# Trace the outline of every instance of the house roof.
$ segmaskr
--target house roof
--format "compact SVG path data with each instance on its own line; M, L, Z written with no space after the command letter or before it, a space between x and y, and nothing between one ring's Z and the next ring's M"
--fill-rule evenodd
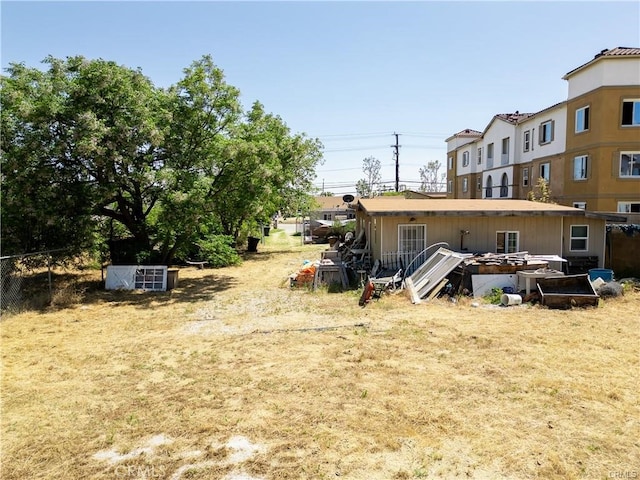
M594 56L594 58L589 61L570 71L562 77L565 81L571 76L580 70L604 58L619 57L640 57L640 48L632 47L617 47L612 49L605 49L600 52Z
M466 129L452 135L445 140L445 142L447 142L454 138L476 138L482 135L482 132L476 130L470 129Z
M344 202L342 196L314 196L315 201L319 206L319 210L345 210L349 208L349 204ZM356 202L358 198L357 197L352 204Z
M370 199L359 199L358 207L368 214L374 216L393 216L397 215L418 216L587 216L585 210L561 205L523 200L507 200L461 199L407 199L395 197L379 197Z

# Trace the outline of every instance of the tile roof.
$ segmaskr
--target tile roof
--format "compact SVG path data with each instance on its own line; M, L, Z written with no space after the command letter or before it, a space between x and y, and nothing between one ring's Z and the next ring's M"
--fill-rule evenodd
M561 205L536 202L526 200L494 199L407 199L400 197L377 197L370 199L360 199L358 203L364 211L371 215L389 216L399 214L404 215L427 216L463 216L467 215L488 216L529 216L552 215L562 215L585 216L585 210Z
M605 49L600 52L594 56L594 58L570 71L562 78L566 80L569 76L603 57L617 57L636 56L640 56L640 48L632 47L616 47L612 49Z
M496 114L495 116L501 119L510 123L515 124L535 114L532 113L520 113L517 111L513 113Z

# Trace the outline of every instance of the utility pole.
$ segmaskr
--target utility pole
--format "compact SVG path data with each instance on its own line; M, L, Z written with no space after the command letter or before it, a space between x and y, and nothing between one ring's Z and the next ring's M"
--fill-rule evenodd
M398 192L399 190L399 148L400 146L398 142L399 142L399 134L395 133L392 135L394 135L396 140L395 145L391 145L392 148L394 148L395 166L395 191Z

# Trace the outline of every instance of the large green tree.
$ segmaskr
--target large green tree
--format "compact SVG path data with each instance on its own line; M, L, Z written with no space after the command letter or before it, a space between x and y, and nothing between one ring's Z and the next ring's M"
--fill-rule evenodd
M12 249L23 251L73 244L79 249L88 245L94 225L103 218L133 239L136 250L155 254L157 261L168 262L178 253L186 251L203 236L219 233L237 236L246 225L268 218L283 207L301 201L310 190L316 164L321 160L321 144L302 135L292 133L280 117L266 113L258 102L243 114L237 89L227 84L221 71L207 55L185 69L183 79L168 90L156 88L141 72L106 61L72 57L65 60L47 58L45 71L14 64L2 80L2 239L15 232Z

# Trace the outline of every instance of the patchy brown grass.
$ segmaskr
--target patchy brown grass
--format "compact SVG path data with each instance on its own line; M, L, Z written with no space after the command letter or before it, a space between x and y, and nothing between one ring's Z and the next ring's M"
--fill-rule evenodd
M180 269L179 287L171 292L152 294L96 290L100 272L80 279L48 309L11 316L2 320L2 479L116 478L219 479L401 479L424 478L605 479L623 473L640 475L639 381L639 293L630 292L620 299L603 301L599 308L555 311L537 307L471 307L469 300L412 305L403 295L389 296L362 309L357 306L359 292L333 293L288 289L286 278L306 259L317 259L323 246L298 246L299 239L277 231L241 266L217 270Z

